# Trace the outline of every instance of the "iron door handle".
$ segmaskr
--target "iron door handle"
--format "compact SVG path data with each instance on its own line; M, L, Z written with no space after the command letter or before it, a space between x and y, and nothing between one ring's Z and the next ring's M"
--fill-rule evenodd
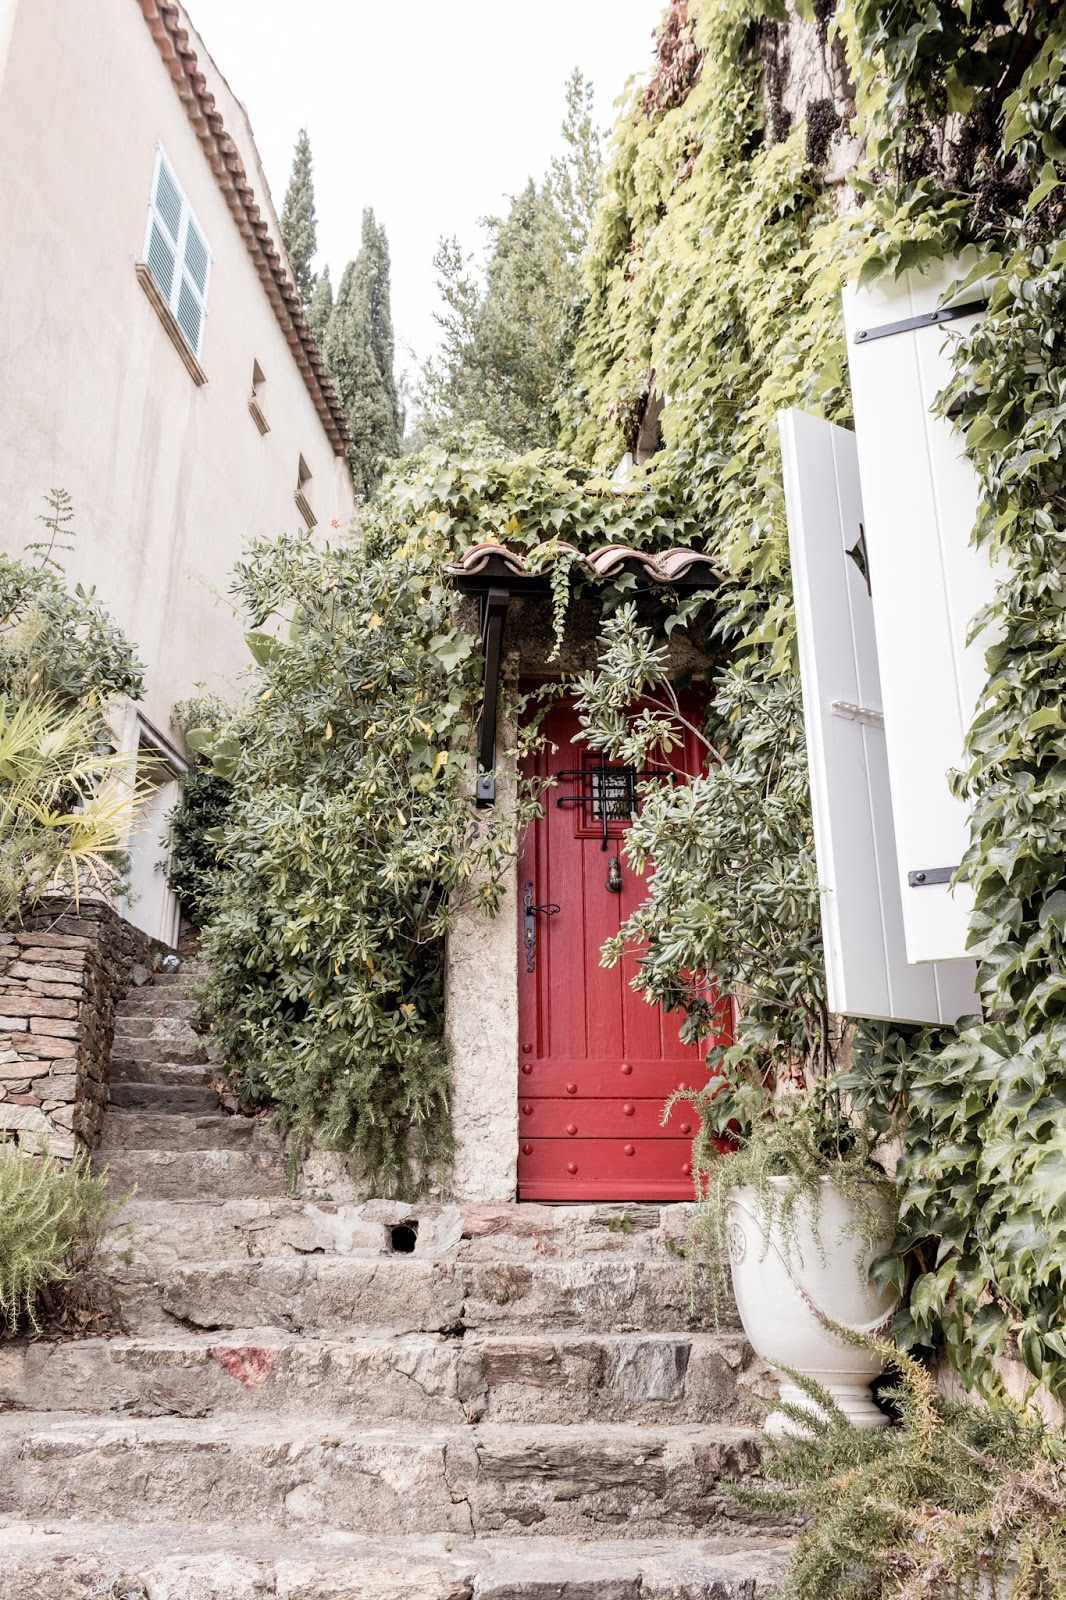
M559 913L561 909L557 903L549 903L542 905L534 905L533 886L532 880L527 880L524 885L523 892L524 922L524 943L527 973L535 972L536 956L536 930L535 915L539 913L550 917Z

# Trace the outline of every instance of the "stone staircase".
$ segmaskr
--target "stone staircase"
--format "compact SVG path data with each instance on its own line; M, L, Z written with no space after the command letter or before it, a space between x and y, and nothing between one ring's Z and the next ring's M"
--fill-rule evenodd
M120 1193L137 1184L106 1245L126 1332L110 1339L0 1345L0 1600L587 1600L751 1600L771 1593L788 1557L787 1531L737 1506L724 1482L757 1467L759 1413L751 1397L764 1378L736 1324L713 1328L704 1312L691 1313L682 1256L686 1206L412 1205L287 1198L282 1148L261 1122L226 1112L217 1076L191 1026L193 965L128 997L116 1025L111 1098L100 1155Z

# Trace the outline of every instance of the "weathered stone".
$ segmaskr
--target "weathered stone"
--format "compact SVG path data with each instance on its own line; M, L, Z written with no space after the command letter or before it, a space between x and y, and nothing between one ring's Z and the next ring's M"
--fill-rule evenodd
M26 979L34 984L59 985L74 988L74 981L70 967L56 965L52 966L34 963L25 959L28 952L23 952L24 959L12 964L8 969L8 976ZM74 991L80 993L80 984Z
M27 1081L47 1075L50 1070L50 1060L33 1060L15 1055L14 1060L0 1062L0 1081L12 1085L18 1081Z
M66 1038L58 1038L35 1032L32 1023L29 1032L20 1039L19 1048L21 1052L39 1059L53 1060L75 1058L78 1052L77 1041Z
M73 1039L79 1037L80 1031L77 1020L60 1019L39 1015L33 1015L29 1022L30 1031L34 1034Z
M26 1030L27 1026L27 1017L0 1015L0 1030L7 1033Z
M85 1600L88 1595L106 1595L117 1573L125 1576L127 1593L139 1584L152 1600L472 1600L593 1600L759 1600L768 1600L787 1563L788 1543L779 1539L744 1540L731 1535L714 1539L637 1541L601 1540L584 1547L566 1539L459 1538L453 1534L379 1541L334 1530L289 1532L282 1543L269 1530L204 1528L181 1522L141 1529L99 1523L63 1527L50 1520L45 1537L39 1524L11 1523L0 1531L0 1600Z
M81 951L89 949L93 941L90 936L84 934L75 936L39 931L22 931L14 936L17 944L30 950L43 949ZM41 959L29 954L25 959Z
M25 1131L33 1133L46 1134L51 1130L48 1120L40 1110L31 1106L18 1106L10 1100L0 1105L0 1128L9 1131Z
M40 936L33 936L33 944L28 943L28 936L22 941L24 946L21 953L21 962L66 968L73 967L80 968L85 965L87 941L80 941L79 948L73 949L55 942L55 936L41 940ZM21 972L15 972L19 976L26 975Z

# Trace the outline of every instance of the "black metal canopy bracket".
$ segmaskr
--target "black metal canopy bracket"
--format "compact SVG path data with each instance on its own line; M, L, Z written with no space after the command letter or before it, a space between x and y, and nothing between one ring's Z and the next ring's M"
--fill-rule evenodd
M493 805L496 798L495 780L499 679L505 623L511 596L509 588L493 587L484 592L481 599L481 618L484 664L483 706L479 730L478 753L478 771L475 794L476 802L479 806Z

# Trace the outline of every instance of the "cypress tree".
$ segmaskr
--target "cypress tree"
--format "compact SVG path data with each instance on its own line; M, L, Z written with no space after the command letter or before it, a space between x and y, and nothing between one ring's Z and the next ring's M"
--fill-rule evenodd
M283 205L280 221L282 235L295 283L305 307L309 307L316 285L312 264L317 246L316 220L312 174L311 146L306 130L301 128L295 147L292 172Z
M423 367L420 389L423 428L428 438L446 437L481 422L510 449L520 452L556 444L566 409L574 404L573 350L583 302L580 263L600 188L600 140L592 117L592 90L579 71L567 83L563 156L553 161L550 173L539 185L531 180L512 198L507 216L485 219L490 245L483 284L456 240L442 241L434 262L443 309L436 317L442 331L439 351Z
M324 346L327 329L333 309L333 292L328 264L318 277L307 311L309 325L313 336L320 349Z
M344 270L322 342L323 357L345 409L354 441L348 456L357 490L368 497L381 475L382 459L400 454L401 432L398 396L393 366L394 336L391 318L389 258L386 234L376 223L372 211L366 210L363 217L362 247L356 260L348 263Z

